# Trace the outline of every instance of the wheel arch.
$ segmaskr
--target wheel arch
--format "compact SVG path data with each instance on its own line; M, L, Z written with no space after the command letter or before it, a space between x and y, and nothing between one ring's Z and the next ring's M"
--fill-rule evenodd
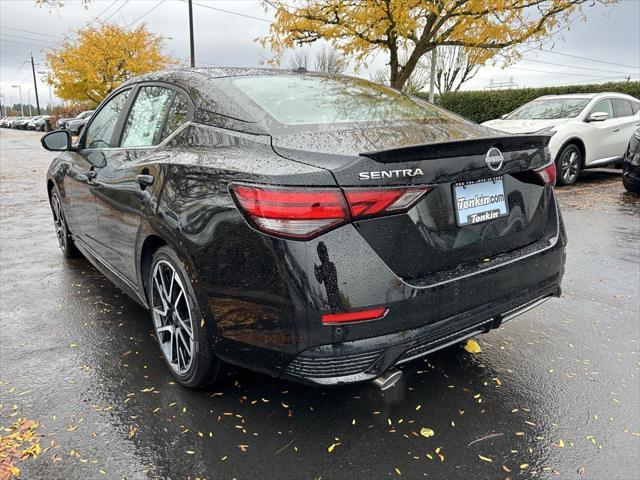
M586 154L586 149L584 141L580 137L574 136L565 140L562 144L558 150L558 152L553 162L557 163L564 148L570 144L576 145L580 151L581 155L581 163L580 168L583 169L585 168Z
M141 246L139 256L139 264L140 280L144 297L144 298L148 300L148 275L153 257L156 251L160 248L166 245L171 245L165 239L154 233L150 233L144 240Z

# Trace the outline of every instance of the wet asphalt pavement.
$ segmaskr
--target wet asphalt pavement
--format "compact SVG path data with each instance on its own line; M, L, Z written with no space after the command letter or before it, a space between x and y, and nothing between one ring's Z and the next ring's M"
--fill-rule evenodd
M218 385L206 391L189 391L175 384L161 358L147 313L113 286L84 259L65 260L57 248L43 177L53 155L39 148L39 134L3 129L0 133L0 269L0 424L7 426L22 417L40 422L35 432L41 434L39 455L16 463L23 479L159 478L164 479L357 479L392 478L472 479L537 478L640 479L640 200L624 191L618 173L606 169L585 174L578 185L558 190L569 239L563 298L552 300L477 340L483 352L473 355L457 346L405 366L403 383L383 393L369 384L332 388L306 387L238 369L231 370Z

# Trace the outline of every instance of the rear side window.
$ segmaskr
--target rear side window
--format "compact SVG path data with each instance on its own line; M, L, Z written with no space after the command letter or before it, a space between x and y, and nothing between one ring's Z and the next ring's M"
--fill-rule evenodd
M609 119L614 118L614 113L612 103L610 99L601 99L595 104L591 110L590 114L598 112L605 112L609 114Z
M88 127L84 143L86 148L107 148L112 147L112 137L119 117L126 105L129 90L125 90L112 98L100 110L95 116Z
M640 110L640 102L635 101L631 101L632 108L634 115Z
M188 110L186 98L181 93L176 93L171 106L168 112L164 126L160 135L159 142L161 142L177 129L187 120Z
M617 117L622 117L631 116L634 114L632 106L630 101L624 99L614 98L613 100L614 110Z
M124 147L143 147L155 145L159 143L159 139L164 123L164 122L176 91L167 88L155 86L146 86L140 88L126 121L123 132L121 146Z

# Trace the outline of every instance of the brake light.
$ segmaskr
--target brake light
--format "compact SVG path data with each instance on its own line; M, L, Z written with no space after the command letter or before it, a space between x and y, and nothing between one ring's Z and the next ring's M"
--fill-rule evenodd
M345 189L345 194L350 210L352 217L357 219L385 214L398 213L407 210L417 202L430 188L409 188L375 189L361 188Z
M556 185L556 166L554 162L553 162L546 166L542 168L535 171L538 176L542 181L544 185Z
M267 233L278 236L297 239L310 239L321 233L350 221L379 215L398 213L409 210L431 187L378 188L374 189L354 188L342 190L337 188L275 187L270 187L241 184L231 184L231 191L241 209L256 228Z
M237 201L257 227L265 232L292 238L310 238L328 229L348 221L349 216L348 211L344 198L339 189L314 189L276 188L241 185L232 185L231 189L235 194Z
M321 318L323 324L331 324L352 322L359 321L363 321L379 319L385 316L388 310L385 308L378 308L374 309L342 313L323 314Z

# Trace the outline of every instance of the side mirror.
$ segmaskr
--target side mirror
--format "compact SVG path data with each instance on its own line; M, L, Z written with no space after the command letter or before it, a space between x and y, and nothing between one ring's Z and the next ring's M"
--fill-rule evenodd
M609 114L606 112L592 112L587 118L587 122L597 122L606 120L609 118Z
M47 150L52 151L66 151L71 150L72 146L72 140L70 132L61 130L57 130L52 132L48 133L41 138L41 143L43 147Z

